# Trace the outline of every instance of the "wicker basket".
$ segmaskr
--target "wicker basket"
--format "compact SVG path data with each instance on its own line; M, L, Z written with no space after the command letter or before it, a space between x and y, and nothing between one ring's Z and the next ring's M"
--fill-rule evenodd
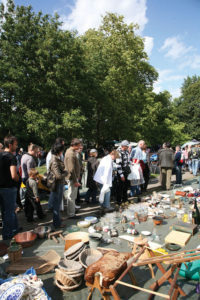
M11 251L9 246L8 250L8 255L11 262L13 263L20 260L22 256L22 246L20 245L18 250L14 251Z
M93 263L97 261L103 256L101 252L95 249L86 249L80 254L79 259L79 260L81 264L84 268L86 268Z
M63 290L72 290L80 286L82 282L83 273L74 275L72 276L65 273L64 271L59 269L55 269L55 282L58 287Z
M83 232L79 231L77 232L69 233L69 234L65 236L65 250L66 250L75 244L82 241L82 242L87 243L89 243L89 234L87 232Z
M57 286L58 287L63 291L71 291L77 288L81 285L82 281L82 279L77 285L71 286L66 286L62 285L59 281L55 279L55 283Z
M67 274L71 276L72 275L83 273L84 273L84 269L80 263L75 261L69 260L61 260L58 264L59 269L65 272L65 274Z
M79 259L79 255L86 249L87 245L83 244L83 246L79 249L73 253L72 251L72 254L67 256L66 253L68 253L68 251L70 248L66 251L64 253L64 261L66 261L66 264L68 260L78 261ZM71 249L73 247L72 245Z

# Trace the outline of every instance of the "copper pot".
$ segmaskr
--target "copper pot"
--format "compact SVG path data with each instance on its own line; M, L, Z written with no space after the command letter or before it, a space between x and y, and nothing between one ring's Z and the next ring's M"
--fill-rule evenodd
M163 217L157 216L156 216L152 218L154 223L154 225L161 225L163 222Z

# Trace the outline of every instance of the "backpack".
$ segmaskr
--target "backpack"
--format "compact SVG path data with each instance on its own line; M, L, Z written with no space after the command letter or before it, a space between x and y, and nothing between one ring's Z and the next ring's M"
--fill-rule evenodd
M199 149L195 147L195 149L194 147L191 151L191 158L194 159L198 159L199 157Z
M46 180L46 184L47 188L51 191L55 191L56 189L56 177L51 168L52 164L50 162L49 170L47 174Z

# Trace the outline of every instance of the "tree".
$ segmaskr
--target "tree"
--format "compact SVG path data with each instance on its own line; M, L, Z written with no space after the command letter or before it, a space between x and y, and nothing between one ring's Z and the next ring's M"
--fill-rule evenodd
M135 139L138 135L136 131L138 128L137 123L140 115L145 105L145 93L152 90L153 81L157 78L157 73L153 67L148 63L146 54L144 51L144 44L142 38L136 35L134 31L137 26L132 24L128 25L124 23L123 16L118 16L115 14L107 14L103 19L102 24L98 30L88 30L82 38L85 51L85 57L87 69L91 79L90 87L91 85L89 101L93 104L88 112L88 117L93 116L92 126L93 130L91 133L97 137L99 143L107 139L123 139L121 138Z
M193 77L188 77L185 79L181 89L181 96L177 99L174 102L175 110L175 114L179 121L184 122L185 126L184 125L183 132L186 134L191 138L193 138L200 139L200 117L199 119L200 113L200 77L196 76L191 76Z
M56 14L54 17L33 12L31 7L17 6L16 8L13 1L9 0L7 11L3 10L5 6L1 5L0 12L0 79L1 121L2 135L10 131L17 133L21 140L30 141L30 135L32 141L38 142L48 146L55 138L56 134L65 135L66 128L63 123L63 113L67 111L74 112L72 111L82 105L82 100L85 96L83 87L85 79L84 65L82 51L80 41L76 37L76 32L63 31L59 28L61 24Z

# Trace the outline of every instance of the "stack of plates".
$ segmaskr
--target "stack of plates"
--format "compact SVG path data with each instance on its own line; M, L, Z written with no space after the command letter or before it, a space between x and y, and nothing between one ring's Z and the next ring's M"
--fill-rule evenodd
M98 222L98 221L97 217L93 216L89 216L84 219L84 220L91 223L92 224L94 224Z
M88 221L79 221L77 224L78 227L82 228L86 228L90 226L92 224Z
M79 254L87 247L84 242L80 242L78 243L77 243L72 246L66 251L64 253L64 259L67 260L78 260Z
M21 299L22 296L24 292L25 288L24 284L20 283L15 283L17 284L13 284L8 287L0 296L0 300L9 300L7 299L13 300L17 300Z

